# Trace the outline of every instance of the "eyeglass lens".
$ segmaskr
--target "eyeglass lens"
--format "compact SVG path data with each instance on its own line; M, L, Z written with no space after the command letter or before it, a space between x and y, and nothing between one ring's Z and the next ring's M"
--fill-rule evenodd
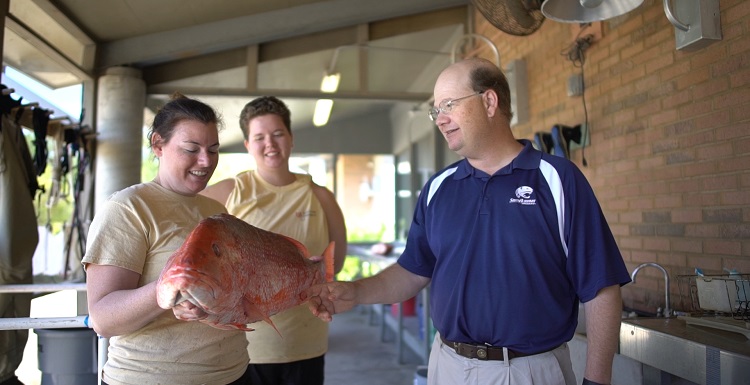
M428 112L429 117L433 122L437 119L440 112L446 115L450 113L455 105L455 102L474 96L483 94L485 92L483 91L472 94L460 98L444 100L436 107L431 108Z

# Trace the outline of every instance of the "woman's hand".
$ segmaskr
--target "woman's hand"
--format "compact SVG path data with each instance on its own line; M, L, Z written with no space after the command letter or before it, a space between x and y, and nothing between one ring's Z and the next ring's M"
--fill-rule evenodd
M184 301L176 305L172 309L172 310L176 318L185 321L197 321L208 317L208 313L205 312L201 307L197 306L189 301Z

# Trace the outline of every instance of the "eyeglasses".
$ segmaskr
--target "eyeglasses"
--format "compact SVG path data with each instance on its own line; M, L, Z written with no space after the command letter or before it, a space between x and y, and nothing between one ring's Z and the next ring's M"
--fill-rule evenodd
M433 121L437 120L439 113L443 112L442 113L447 115L450 114L453 109L456 105L456 103L462 100L473 96L482 95L485 91L481 91L461 98L444 100L436 107L431 108L428 112L429 118Z

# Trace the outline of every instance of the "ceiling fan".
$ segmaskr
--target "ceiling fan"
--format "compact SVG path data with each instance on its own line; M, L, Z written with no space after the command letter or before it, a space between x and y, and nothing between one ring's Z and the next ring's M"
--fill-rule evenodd
M471 2L487 20L494 26L502 31L515 36L526 36L531 34L540 28L545 19L541 11L541 7L544 0L471 0Z

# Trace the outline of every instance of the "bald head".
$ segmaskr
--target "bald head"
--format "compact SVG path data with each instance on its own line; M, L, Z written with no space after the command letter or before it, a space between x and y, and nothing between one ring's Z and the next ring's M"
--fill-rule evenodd
M437 82L446 81L450 79L468 82L468 86L476 92L481 92L491 89L498 95L499 104L498 109L509 121L512 117L510 91L507 79L501 70L493 63L487 59L474 57L466 59L452 64L442 71Z
M451 69L469 72L472 72L480 68L484 68L487 70L493 70L499 71L496 65L486 59L477 57L473 57L471 58L467 58L454 63L448 66L445 70L451 70Z

